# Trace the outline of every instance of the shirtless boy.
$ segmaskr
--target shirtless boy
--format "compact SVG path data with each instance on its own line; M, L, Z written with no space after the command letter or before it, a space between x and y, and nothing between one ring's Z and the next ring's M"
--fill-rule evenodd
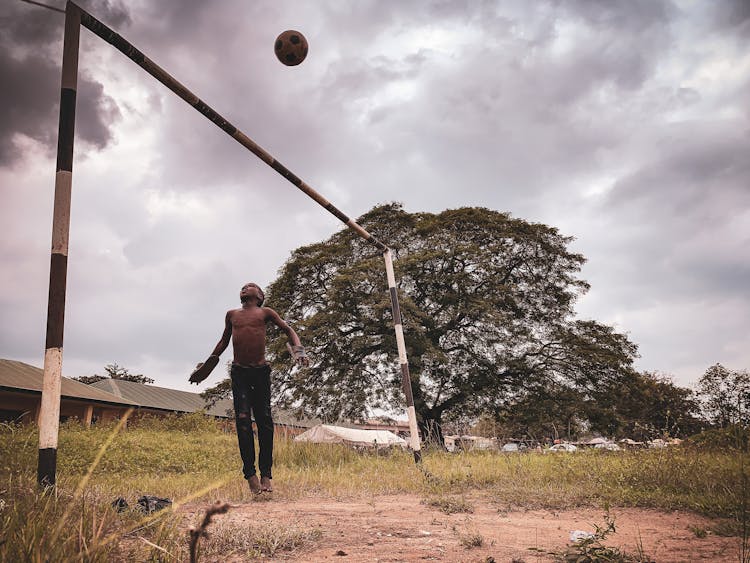
M296 332L271 308L263 307L264 295L260 287L253 283L247 283L240 291L241 308L227 311L223 335L207 361L199 365L190 377L190 382L198 384L206 378L217 364L221 353L227 348L231 336L234 353L231 372L233 400L240 453L243 463L243 473L253 493L272 490L272 457L274 429L270 403L270 367L265 360L266 336L266 323L270 321L287 334L294 360L305 367L309 362ZM257 426L259 447L258 463L261 479L256 475L254 442L250 415L251 409Z

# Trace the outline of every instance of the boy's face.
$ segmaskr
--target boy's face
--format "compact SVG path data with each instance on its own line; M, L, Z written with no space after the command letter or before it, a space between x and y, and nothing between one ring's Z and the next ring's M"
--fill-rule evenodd
M240 298L242 302L250 300L254 300L259 304L263 301L264 297L262 291L258 285L254 283L249 283L244 285L241 289L240 294Z

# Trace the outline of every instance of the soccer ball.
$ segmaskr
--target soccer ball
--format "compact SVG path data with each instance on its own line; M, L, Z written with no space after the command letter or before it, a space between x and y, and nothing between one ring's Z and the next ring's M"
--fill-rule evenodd
M275 53L280 62L288 66L295 66L301 63L306 58L308 51L308 44L306 38L300 32L293 30L288 30L283 32L277 37L274 48Z

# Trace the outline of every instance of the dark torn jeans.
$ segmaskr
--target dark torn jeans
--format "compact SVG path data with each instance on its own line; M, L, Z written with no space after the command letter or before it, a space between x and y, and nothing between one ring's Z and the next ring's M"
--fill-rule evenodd
M256 423L259 447L258 468L262 477L272 478L271 470L273 461L272 457L274 429L270 403L270 378L271 370L269 366L249 367L233 364L231 370L232 391L238 440L241 458L243 462L243 473L246 480L256 474L255 461L255 449L251 417L251 410Z

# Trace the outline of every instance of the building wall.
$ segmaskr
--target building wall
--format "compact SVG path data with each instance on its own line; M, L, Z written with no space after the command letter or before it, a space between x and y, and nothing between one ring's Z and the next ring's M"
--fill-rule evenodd
M0 393L0 422L17 422L28 423L37 420L41 399L40 395L35 396L30 394L6 392Z
M82 400L74 400L61 398L60 422L77 419L87 426L101 422L106 422L121 418L129 408L125 406L108 406ZM0 422L15 422L26 423L38 422L41 400L41 395L37 394L4 391L0 393ZM136 408L129 418L128 424L137 425L139 419L145 416L162 417L175 414L164 410L145 408ZM305 427L275 423L275 435L279 438L283 437L292 438L309 429ZM217 418L215 422L226 432L236 432L234 418ZM257 431L254 423L252 428Z
M88 426L93 422L99 421L103 422L118 418L126 412L127 407L109 406L81 400L62 398L60 406L60 420L64 422L71 419L77 419ZM3 391L0 395L0 421L5 422L14 421L24 423L38 422L41 400L41 394L34 394Z

